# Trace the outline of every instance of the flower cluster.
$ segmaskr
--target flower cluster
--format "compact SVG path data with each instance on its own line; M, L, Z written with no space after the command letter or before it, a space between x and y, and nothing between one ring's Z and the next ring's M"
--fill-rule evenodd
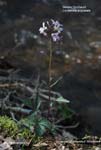
M60 41L62 36L61 35L61 34L63 30L63 25L58 22L60 21L56 21L52 19L49 21L47 21L42 23L42 28L41 26L39 30L40 34L44 34L43 35L48 37L52 39L53 43L54 42Z

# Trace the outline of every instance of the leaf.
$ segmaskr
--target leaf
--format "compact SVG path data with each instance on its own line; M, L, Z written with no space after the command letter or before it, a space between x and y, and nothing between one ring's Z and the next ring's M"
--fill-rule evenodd
M42 120L41 118L39 122L41 126L45 126L47 128L51 127L50 126L50 122L47 120L42 118Z
M20 120L19 123L20 124L24 125L29 128L30 128L35 125L36 121L36 115L37 114L33 113L32 114L25 118Z
M36 135L41 136L45 133L47 129L51 129L51 126L49 121L45 119L41 118L43 119L38 120L38 122L36 124L35 129Z
M25 99L19 98L20 101L26 106L30 108L33 108L32 100L30 99Z
M65 99L61 96L55 100L60 103L69 103L70 101L66 99Z
M59 112L65 120L66 119L69 118L67 119L71 118L74 112L73 113L72 109L69 108L68 105L59 105L58 108Z
M29 129L34 128L34 130L37 136L41 136L45 133L47 129L51 130L51 123L47 120L43 118L37 118L39 117L35 115L37 114L33 113L25 119L22 119L19 123L24 125L29 128Z

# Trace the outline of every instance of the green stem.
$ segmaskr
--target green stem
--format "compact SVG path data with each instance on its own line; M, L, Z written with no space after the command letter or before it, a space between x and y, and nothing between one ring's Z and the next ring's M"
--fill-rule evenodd
M51 75L52 61L52 42L50 38L49 45L49 70L48 74L49 82L49 115L50 113L50 108L51 94Z

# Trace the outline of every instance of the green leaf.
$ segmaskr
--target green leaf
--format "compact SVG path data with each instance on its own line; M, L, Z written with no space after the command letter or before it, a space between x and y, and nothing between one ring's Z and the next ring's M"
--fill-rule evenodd
M19 98L20 101L26 106L30 108L33 108L32 100L30 99L25 99Z
M56 99L56 101L60 103L69 103L70 101L66 99L65 100L62 96Z
M37 114L33 113L32 114L25 118L20 120L19 123L19 124L24 125L29 128L32 126L34 126L36 121L36 115Z
M45 133L47 129L51 129L51 126L49 121L48 120L41 118L43 119L39 119L35 126L35 129L36 135L41 136Z
M59 105L58 108L59 114L61 114L61 115L64 119L68 119L71 118L74 113L73 110L68 107L68 105Z
M26 118L21 120L19 123L23 125L24 125L30 129L33 127L34 127L35 134L38 136L42 136L46 131L47 129L51 130L51 123L47 120L44 118L38 118L38 116L34 113L31 114L31 115Z
M35 132L37 136L41 136L46 132L46 128L43 126L39 124L35 127Z

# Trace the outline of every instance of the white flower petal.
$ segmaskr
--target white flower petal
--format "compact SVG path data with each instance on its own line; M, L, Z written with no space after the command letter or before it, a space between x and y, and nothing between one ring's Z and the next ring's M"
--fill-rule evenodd
M44 28L41 27L39 30L40 33L42 34L44 32Z
M45 22L42 23L43 29L45 26Z
M43 22L42 25L45 31L46 29L47 31L47 26L45 26L45 22Z
M42 26L39 30L40 34L44 34L42 35L47 36L47 33L46 33L44 28Z

